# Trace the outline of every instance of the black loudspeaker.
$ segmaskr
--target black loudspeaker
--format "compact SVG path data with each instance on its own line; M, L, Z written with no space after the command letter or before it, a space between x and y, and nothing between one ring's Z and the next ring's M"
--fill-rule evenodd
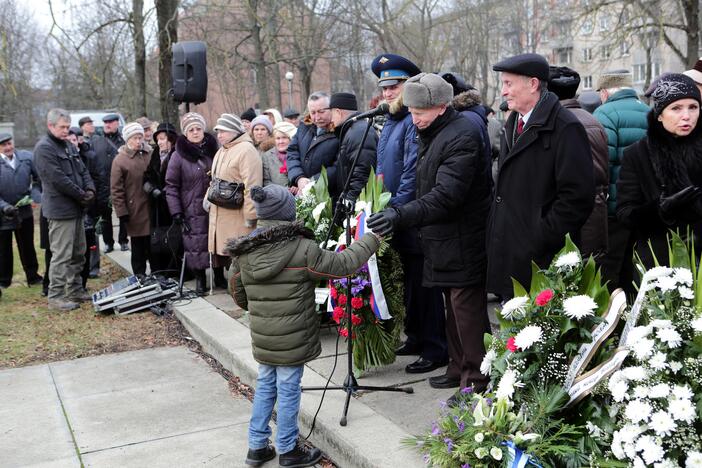
M173 58L172 65L172 72L174 100L178 102L184 102L196 104L201 103L206 101L208 81L206 67L207 62L206 57L206 43L199 41L185 41L176 43L172 47Z

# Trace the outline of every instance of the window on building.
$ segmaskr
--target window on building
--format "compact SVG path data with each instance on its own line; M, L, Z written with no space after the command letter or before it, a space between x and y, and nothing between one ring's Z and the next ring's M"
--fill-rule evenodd
M593 54L593 49L591 48L584 48L583 51L583 62L589 62L592 60Z
M611 56L611 47L608 45L602 45L600 49L600 56L602 60L609 60Z
M620 44L620 54L622 57L629 56L630 54L631 45L628 40L623 40Z
M583 89L587 90L592 89L593 76L589 75L588 76L584 76L582 82Z
M644 83L647 78L647 71L648 69L647 64L636 64L633 68L633 81L636 83ZM652 73L651 78L652 80L661 74L661 64L658 62L653 62L652 65Z
M602 14L599 19L599 25L600 31L609 31L609 21L610 23L609 16L606 14Z
M562 65L565 64L570 64L572 61L572 47L563 48L555 49L555 56L558 63Z
M582 24L581 28L581 32L584 34L590 34L592 33L594 28L593 21L589 19L586 19Z

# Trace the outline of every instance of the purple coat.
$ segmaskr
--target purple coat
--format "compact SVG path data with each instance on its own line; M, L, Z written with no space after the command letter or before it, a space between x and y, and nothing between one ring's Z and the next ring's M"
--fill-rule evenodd
M180 213L184 215L185 223L183 231L183 245L185 253L186 265L192 270L206 269L209 265L208 242L208 229L209 225L208 214L202 207L202 202L210 183L210 177L208 173L211 169L214 155L218 149L218 143L212 135L205 133L205 138L201 144L197 145L190 142L182 135L177 138L174 152L171 156L166 175L166 198L170 212L174 216Z

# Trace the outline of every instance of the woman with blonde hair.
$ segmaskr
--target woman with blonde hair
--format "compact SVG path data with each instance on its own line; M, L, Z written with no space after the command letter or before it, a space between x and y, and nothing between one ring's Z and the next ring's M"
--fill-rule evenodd
M275 146L262 155L263 171L263 185L276 184L286 187L290 185L287 174L287 149L297 130L295 126L287 122L282 122L277 124L273 128L273 134Z

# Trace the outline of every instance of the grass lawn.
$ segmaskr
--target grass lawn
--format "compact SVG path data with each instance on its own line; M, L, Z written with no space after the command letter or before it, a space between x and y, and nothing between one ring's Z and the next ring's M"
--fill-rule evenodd
M14 241L14 274L12 286L4 291L0 303L0 369L82 357L99 354L161 346L182 344L179 322L173 316L159 317L148 311L122 316L96 314L91 303L83 303L79 309L69 312L50 311L47 307L47 299L41 295L41 285L28 287ZM102 254L100 278L88 280L88 288L91 292L102 288L127 274ZM35 235L40 275L44 273L44 252L39 247L38 222L36 223Z

